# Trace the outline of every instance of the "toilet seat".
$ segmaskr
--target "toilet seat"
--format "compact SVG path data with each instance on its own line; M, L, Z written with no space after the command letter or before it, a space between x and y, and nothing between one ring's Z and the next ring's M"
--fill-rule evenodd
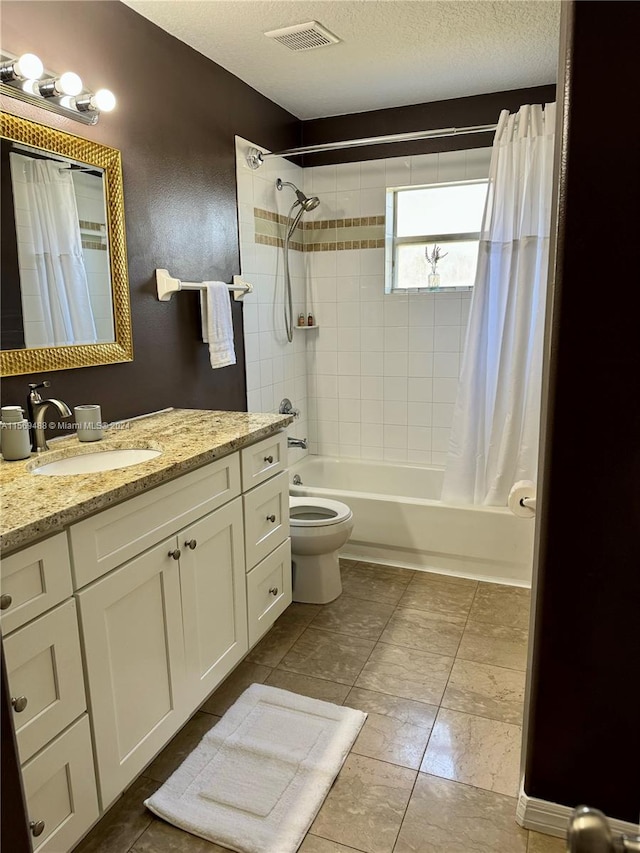
M324 527L341 523L352 517L351 509L345 504L338 501L308 497L290 497L290 523L291 527L303 528Z

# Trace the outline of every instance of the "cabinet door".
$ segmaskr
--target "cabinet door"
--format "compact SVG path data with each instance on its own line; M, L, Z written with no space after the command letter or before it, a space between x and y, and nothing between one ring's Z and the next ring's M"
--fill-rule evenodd
M75 601L69 600L62 605L11 634L4 640L9 684L11 691L14 723L20 756L23 763L60 732L86 709L83 675Z
M100 792L103 808L107 807L184 722L189 712L184 689L184 659L178 563L171 554L177 548L177 540L173 536L86 588L77 595L84 643L89 700L93 723Z
M244 656L248 649L244 558L243 553L242 504L239 498L187 528L179 534L181 584L188 694L193 709L203 700Z
M88 716L84 714L81 718L22 767L28 819L42 831L32 839L35 853L67 853L99 816Z

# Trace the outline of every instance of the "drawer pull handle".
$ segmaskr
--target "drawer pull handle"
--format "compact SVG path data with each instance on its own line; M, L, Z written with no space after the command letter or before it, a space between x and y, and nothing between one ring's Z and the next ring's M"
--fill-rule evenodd
M275 523L276 519L276 518L275 514L271 514L266 516L266 520L272 523Z
M269 593L275 596L279 595L278 594L278 587L271 587L273 588L269 588Z
M180 559L181 553L181 552L179 548L176 549L168 552L168 556L173 558L176 561Z
M11 703L15 712L19 713L25 710L26 706L27 708L28 701L27 697L23 696L17 697L11 697Z
M9 594L2 594L0 597L0 609L3 610L7 609L11 606L12 602L12 596Z
M33 836L36 837L40 836L43 832L45 828L45 822L41 820L37 821L29 821L29 827Z
M193 539L185 541L185 547L189 548L190 550L194 550L197 546L197 541L196 539Z
M268 463L268 464L272 464L274 460L272 455L271 455L264 457L264 461Z

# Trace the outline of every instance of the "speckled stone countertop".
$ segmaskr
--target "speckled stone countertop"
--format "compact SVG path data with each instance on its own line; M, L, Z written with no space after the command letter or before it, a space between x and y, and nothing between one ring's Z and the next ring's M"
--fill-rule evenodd
M51 450L22 461L0 462L1 511L0 523L0 552L9 553L59 531L77 521L271 435L290 424L293 417L270 414L183 409L173 409L110 426L100 442L80 443L75 434L53 442ZM160 455L148 461L127 467L97 473L56 476L36 475L30 472L37 465L83 453L120 448L148 448L162 451Z

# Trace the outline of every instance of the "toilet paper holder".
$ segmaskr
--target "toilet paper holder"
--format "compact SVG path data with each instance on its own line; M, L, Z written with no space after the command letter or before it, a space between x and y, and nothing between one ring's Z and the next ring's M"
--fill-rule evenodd
M536 486L532 481L522 480L515 483L510 491L507 502L508 507L514 515L525 518L534 516L536 511Z

